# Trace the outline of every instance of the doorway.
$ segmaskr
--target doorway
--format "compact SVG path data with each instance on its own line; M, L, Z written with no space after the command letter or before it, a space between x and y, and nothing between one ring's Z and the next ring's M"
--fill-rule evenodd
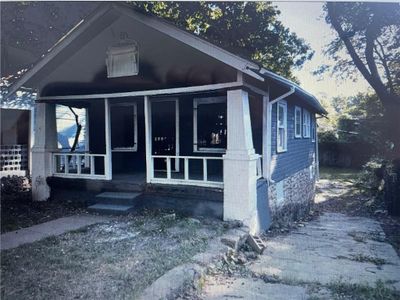
M178 99L172 98L162 99L152 100L151 105L151 110L152 116L151 120L152 124L152 155L171 156L179 156L179 104ZM167 171L166 159L154 159L154 171ZM171 159L171 169L174 171L179 172L179 159Z

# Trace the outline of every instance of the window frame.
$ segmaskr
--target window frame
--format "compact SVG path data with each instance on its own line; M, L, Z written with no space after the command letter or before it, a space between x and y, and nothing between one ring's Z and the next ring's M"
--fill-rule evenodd
M276 107L277 108L276 115L276 123L277 131L276 141L277 149L277 153L282 153L287 151L287 139L288 135L287 116L287 104L286 100L279 100ZM284 110L284 117L283 126L279 126L279 107L282 106ZM283 147L280 147L279 138L279 130L283 127L285 138Z
M133 117L134 133L133 131L134 137L134 146L132 147L113 147L111 148L111 152L137 152L138 150L138 122L137 109L137 105L136 101L131 103L120 103L110 104L110 118L111 116L111 108L113 107L122 106L129 107L133 107ZM112 147L112 133L111 138L110 142Z
M302 119L302 108L298 106L295 106L294 113L295 116L294 121L294 133L295 131L294 137L297 138L302 138L302 126L303 128ZM300 127L300 131L298 134L297 129L297 122L299 122ZM299 118L298 120L297 112L300 112Z
M311 138L313 143L317 142L316 141L316 120L317 119L313 118L311 120Z
M310 138L311 119L311 115L309 111L305 109L303 109L303 124L302 122L303 128L303 138Z
M221 103L227 103L227 97L225 96L220 96L216 97L212 97L194 98L193 101L193 152L196 153L224 153L226 152L226 148L217 148L199 147L198 144L198 133L197 135L198 127L198 107L199 105L203 105Z

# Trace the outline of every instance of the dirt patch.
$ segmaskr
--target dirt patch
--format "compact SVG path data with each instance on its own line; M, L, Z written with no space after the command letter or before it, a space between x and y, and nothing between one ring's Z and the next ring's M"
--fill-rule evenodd
M56 237L51 238L28 245L1 252L1 266L2 274L1 292L2 298L14 298L25 299L29 298L64 299L82 298L97 299L117 299L134 298L145 288L164 273L176 266L189 261L196 254L204 250L207 245L208 240L222 233L224 229L222 223L216 220L199 219L200 222L178 216L174 218L167 217L162 213L146 213L139 215L124 216L109 222L88 227Z
M73 202L69 201L61 201L51 200L40 202L32 201L30 191L25 192L21 192L13 194L1 194L1 233L12 231L53 220L59 218L68 216L79 213L82 213L86 211L84 203Z

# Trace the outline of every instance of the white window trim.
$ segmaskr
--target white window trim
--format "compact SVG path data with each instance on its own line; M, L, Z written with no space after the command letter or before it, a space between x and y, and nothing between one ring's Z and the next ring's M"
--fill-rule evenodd
M311 121L311 134L312 142L315 143L316 139L316 128L317 128L316 124L316 120L314 117Z
M310 127L311 117L310 112L306 111L308 110L303 109L303 121L302 125L303 129L303 138L310 138Z
M277 149L277 153L287 152L287 135L288 137L287 130L287 102L284 100L280 100L277 104L276 109L277 107L276 118L277 135L276 137ZM280 128L284 128L285 136L285 140L284 147L280 147L279 144L278 140L279 138L279 130ZM279 106L282 106L284 109L284 125L283 127L279 127Z
M193 152L198 153L225 153L226 149L211 148L203 147L198 147L197 141L198 117L197 111L199 105L204 104L225 103L226 103L227 100L225 96L221 96L219 97L195 98L193 100Z
M301 107L297 106L295 106L295 119L294 126L295 138L301 138L302 136L302 126L303 128L302 119L302 111ZM297 122L299 121L300 123L300 133L297 133ZM297 114L298 110L300 113L300 121L297 117Z
M112 107L117 106L132 106L133 108L134 118L133 123L134 121L134 146L132 147L116 147L112 148L111 152L137 152L138 146L138 130L137 111L137 103L136 102L132 103L118 103L109 105ZM111 142L112 140L112 135L111 137Z

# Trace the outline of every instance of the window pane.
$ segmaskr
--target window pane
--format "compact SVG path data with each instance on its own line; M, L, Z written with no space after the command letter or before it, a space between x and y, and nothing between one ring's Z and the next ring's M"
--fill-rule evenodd
M197 136L198 140L197 141L199 148L226 148L227 129L226 124L226 103L212 103L208 104L202 104L198 105L197 112Z
M284 126L284 107L280 105L278 105L278 126Z

